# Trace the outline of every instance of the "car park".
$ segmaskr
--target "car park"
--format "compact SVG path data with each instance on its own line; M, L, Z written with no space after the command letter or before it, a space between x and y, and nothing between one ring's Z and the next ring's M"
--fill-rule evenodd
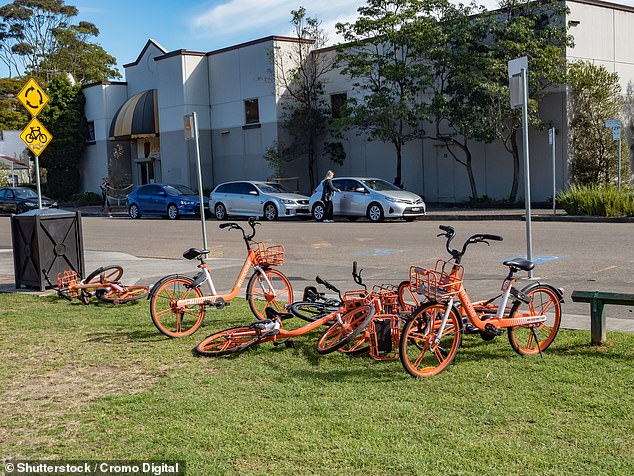
M30 210L37 209L39 206L37 193L33 190L26 187L10 187L0 189L0 211L5 212L19 214ZM42 208L56 208L58 205L56 201L46 196L42 196Z
M127 196L127 206L130 218L136 219L146 215L157 215L166 217L173 220L185 216L191 216L200 215L200 200L199 193L184 185L174 184L146 184L138 187ZM204 205L206 211L208 208L208 199L204 197Z
M426 214L426 206L422 198L416 194L399 188L379 178L357 177L340 177L332 180L334 187L340 190L333 195L333 213L337 216L344 216L353 221L361 217L366 217L373 222L378 222L386 218L403 218L408 222ZM317 221L323 221L325 208L322 199L323 181L311 195L309 204L312 216Z
M269 221L284 217L298 216L303 217L310 217L309 206L309 197L304 195L287 191L283 186L275 182L255 181L233 181L219 184L211 191L209 199L210 209L218 220L223 220L230 216L260 216Z

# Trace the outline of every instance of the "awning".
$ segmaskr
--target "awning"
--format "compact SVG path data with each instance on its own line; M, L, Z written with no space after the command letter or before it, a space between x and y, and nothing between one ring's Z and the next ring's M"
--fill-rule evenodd
M128 99L120 108L112 119L109 135L109 140L122 140L159 136L157 90L148 90L137 94Z

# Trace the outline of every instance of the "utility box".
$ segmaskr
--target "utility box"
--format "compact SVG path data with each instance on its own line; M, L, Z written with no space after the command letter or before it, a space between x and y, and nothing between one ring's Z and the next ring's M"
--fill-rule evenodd
M11 223L15 278L15 288L28 287L38 289L42 291L50 287L44 273L49 277L51 283L55 286L57 279L57 274L65 270L75 270L80 276L84 276L84 258L81 222L81 213L52 209L38 209L12 216Z

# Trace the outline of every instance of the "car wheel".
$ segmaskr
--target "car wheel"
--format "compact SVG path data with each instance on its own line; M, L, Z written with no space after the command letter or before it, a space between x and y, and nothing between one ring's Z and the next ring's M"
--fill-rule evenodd
M221 203L215 204L214 213L217 220L223 220L227 218L228 218L227 212L225 206Z
M404 217L404 220L407 222L411 222L415 220L417 218L415 217Z
M318 203L313 206L312 213L313 218L317 221L323 221L325 214L325 209L323 204L322 203Z
M169 204L167 208L167 217L171 220L175 220L179 218L178 207L174 204Z
M269 221L273 221L277 219L278 217L278 213L277 208L274 203L269 202L265 204L263 211L263 215L265 219Z
M367 212L367 216L370 221L375 222L379 222L383 220L384 216L383 209L379 203L374 202L369 205Z
M20 203L19 203L16 208L16 214L20 214L26 212L27 210L26 206L24 204Z
M141 217L140 209L139 208L136 204L132 204L129 208L129 214L130 218L135 219L137 219Z

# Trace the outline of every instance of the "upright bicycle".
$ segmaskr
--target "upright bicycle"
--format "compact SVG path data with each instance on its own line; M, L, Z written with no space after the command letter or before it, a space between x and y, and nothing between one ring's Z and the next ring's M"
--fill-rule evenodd
M415 309L403 328L399 352L401 361L405 369L414 377L431 376L442 372L454 359L460 345L463 331L463 318L488 341L506 332L512 349L522 355L541 354L552 344L560 327L562 291L549 284L540 282L531 283L519 290L513 286L517 280L514 274L520 271L531 271L535 263L524 259L507 260L502 263L509 268L502 284L502 293L490 300L472 302L463 285L464 269L460 262L470 244L502 241L502 237L489 234L476 234L467 239L460 250L450 248L450 244L456 233L451 226L439 226L443 233L437 235L446 237L446 248L451 256L451 261L438 260L434 270L415 267L410 268L411 286L418 294L426 297L429 301Z
M247 284L246 295L251 310L257 319L265 319L265 309L271 307L282 312L285 305L293 302L293 292L290 282L284 274L273 267L284 264L284 250L281 245L267 246L254 240L258 223L254 218L249 218L248 223L252 231L248 233L238 224L232 222L219 225L220 229L237 230L241 231L247 252L247 256L231 291L225 294L218 294L213 283L210 266L204 260L209 251L191 248L184 252L183 256L189 260L198 259L200 272L193 277L176 274L166 276L155 284L150 294L150 311L153 322L159 331L168 337L179 337L191 335L201 327L207 308L222 309L237 296L251 268L254 270ZM201 288L206 283L210 291L205 294Z

